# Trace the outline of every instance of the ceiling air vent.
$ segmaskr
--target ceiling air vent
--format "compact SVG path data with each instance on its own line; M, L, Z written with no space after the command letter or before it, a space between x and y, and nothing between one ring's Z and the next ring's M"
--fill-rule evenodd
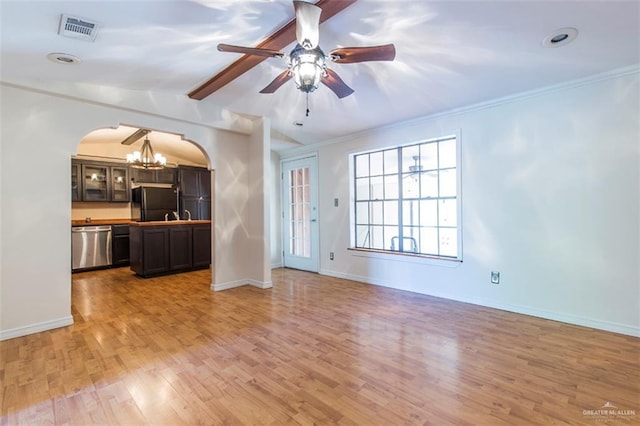
M90 41L94 41L97 35L100 24L97 22L74 16L62 14L58 33L62 36L86 40Z

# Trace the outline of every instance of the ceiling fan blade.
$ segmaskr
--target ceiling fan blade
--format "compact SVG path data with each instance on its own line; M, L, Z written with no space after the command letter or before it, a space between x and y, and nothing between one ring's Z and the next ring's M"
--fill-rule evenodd
M138 129L132 134L126 138L121 142L121 144L126 145L130 145L149 133L150 133L150 130L144 129Z
M292 77L291 73L289 69L287 69L277 76L270 84L260 91L260 93L267 94L273 93L285 83L291 79Z
M355 91L349 87L335 72L330 69L327 69L327 75L321 79L321 82L332 90L339 98L343 98L351 94Z
M363 47L350 47L336 48L330 52L329 56L333 62L340 63L351 63L371 61L390 61L394 60L396 51L394 44L387 44L387 45Z
M201 100L210 95L254 67L259 64L267 58L253 55L248 56L242 56L227 67L188 93L188 97L192 99ZM296 40L296 20L294 18L259 44L257 48L273 49L276 50L283 49ZM357 1L357 0L319 0L315 5L323 10L320 19L321 23L332 17Z
M303 1L295 0L293 1L296 18L296 38L299 44L306 49L314 49L319 44L319 30L320 16L322 12L321 8L313 4Z
M260 56L271 57L277 57L282 58L284 55L284 53L280 51L271 49L257 48L246 47L220 43L217 47L218 50L222 52L240 53L244 54Z

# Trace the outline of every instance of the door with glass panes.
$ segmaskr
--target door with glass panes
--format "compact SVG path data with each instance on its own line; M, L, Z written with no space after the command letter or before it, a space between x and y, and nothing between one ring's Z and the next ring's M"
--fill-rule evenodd
M315 272L318 272L318 254L319 248L317 198L317 158L315 156L306 158L282 162L283 208L283 265L287 267Z

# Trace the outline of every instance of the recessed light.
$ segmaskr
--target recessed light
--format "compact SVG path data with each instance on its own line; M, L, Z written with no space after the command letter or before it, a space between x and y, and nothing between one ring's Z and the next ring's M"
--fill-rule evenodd
M47 55L48 59L54 62L66 64L77 64L81 62L80 58L77 57L69 54L63 53L51 53Z
M562 42L569 38L569 35L565 33L563 33L555 36L550 39L550 43L555 44Z
M542 43L544 47L558 47L563 46L569 43L574 40L577 36L578 32L575 28L568 27L566 28L562 28L555 31L544 39Z

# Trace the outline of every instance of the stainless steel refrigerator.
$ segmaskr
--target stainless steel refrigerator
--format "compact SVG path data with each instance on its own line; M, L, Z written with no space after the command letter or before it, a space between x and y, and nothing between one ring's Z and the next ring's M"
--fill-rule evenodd
M135 221L162 221L166 219L175 220L174 212L179 212L177 190L170 187L155 187L142 186L132 189L131 218Z

